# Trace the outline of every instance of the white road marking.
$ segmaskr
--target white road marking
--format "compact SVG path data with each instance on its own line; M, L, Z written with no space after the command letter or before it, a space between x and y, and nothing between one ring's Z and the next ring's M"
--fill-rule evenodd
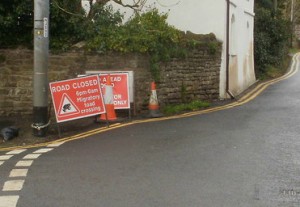
M65 143L66 142L60 142L56 143L50 144L46 147L57 147Z
M4 162L5 161L0 161L0 167Z
M32 165L33 161L34 160L29 160L25 161L20 161L15 165L18 167L28 167Z
M13 169L10 173L9 177L26 177L28 172L28 169Z
M46 153L54 149L52 148L42 148L44 149L35 150L37 151L33 152L34 153Z
M7 160L11 158L13 155L1 155L0 158L1 161Z
M16 155L21 153L27 150L25 149L21 149L19 150L15 150L5 153L8 155Z
M10 181L6 181L4 184L2 192L3 191L20 191L23 187L23 185L25 181L23 180L8 180Z
M0 196L0 207L16 207L17 205L17 201L18 203L19 196Z
M29 154L25 156L24 155L23 159L36 159L42 154Z

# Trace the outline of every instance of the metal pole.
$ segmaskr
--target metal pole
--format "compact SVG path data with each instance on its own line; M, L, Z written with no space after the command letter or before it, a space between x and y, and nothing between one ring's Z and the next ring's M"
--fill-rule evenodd
M277 12L278 4L278 0L273 0L274 12L276 13Z
M291 43L290 47L293 47L293 42L294 28L294 0L291 0L291 10L290 14L291 13L290 17L291 27L291 40L290 45Z
M291 0L291 12L290 21L293 22L294 10L294 0Z
M33 124L32 124L34 136L42 137L46 135L47 128L48 122L48 69L49 35L49 0L34 0L34 64L33 87Z

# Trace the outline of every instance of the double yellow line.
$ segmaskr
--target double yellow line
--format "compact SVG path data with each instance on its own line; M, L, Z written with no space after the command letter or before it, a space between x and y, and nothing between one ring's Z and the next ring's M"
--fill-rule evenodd
M0 149L0 151L6 151L18 149L29 148L43 147L54 144L72 141L74 140L83 139L93 135L119 128L137 124L153 122L168 120L182 118L214 112L231 108L245 104L256 98L260 94L268 87L273 84L291 77L298 72L299 68L299 59L300 53L298 53L293 56L292 63L290 67L288 72L284 75L278 78L265 82L259 84L249 92L245 95L239 99L231 103L222 106L214 107L199 111L190 112L178 115L168 117L164 117L152 119L137 120L127 123L120 123L114 124L109 127L103 127L92 130L75 135L68 137L49 142L31 145L25 146L17 146L4 148Z

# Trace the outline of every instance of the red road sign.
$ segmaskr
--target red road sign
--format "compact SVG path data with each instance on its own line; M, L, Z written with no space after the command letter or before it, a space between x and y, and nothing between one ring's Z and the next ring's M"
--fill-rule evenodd
M130 107L129 87L128 78L128 73L110 73L108 74L101 74L99 75L100 77L101 86L103 94L105 94L105 87L104 87L107 80L107 75L109 75L111 80L111 84L113 85L113 98L114 108L117 109L129 109Z
M96 74L92 76L89 76L50 83L50 89L51 93L56 116L57 122L61 122L68 121L91 116L99 114L105 113L105 110L102 93L101 91L99 78Z

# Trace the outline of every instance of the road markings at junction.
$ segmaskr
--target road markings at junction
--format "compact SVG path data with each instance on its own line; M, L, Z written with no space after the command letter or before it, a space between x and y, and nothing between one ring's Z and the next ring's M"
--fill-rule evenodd
M23 159L28 159L33 160L31 159L36 159L42 154L29 154L25 156L24 155Z
M34 160L28 160L24 161L22 160L18 162L17 162L15 166L18 167L30 167L32 165L33 161Z
M18 150L13 150L8 152L4 155L1 155L0 158L0 166L3 164L5 163L3 162L8 160L15 155L19 154L27 150L25 149L16 149Z
M37 150L33 152L34 154L39 153L46 153L53 150L55 148L44 148Z
M2 191L20 191L23 187L23 183L24 185L25 180L8 180L10 181L6 181L4 184Z
M13 150L6 153L8 155L14 155L21 154L21 153L26 151L26 149L19 149L17 150Z
M32 165L34 160L40 157L41 155L51 151L56 147L60 146L63 142L52 143L51 147L44 148L38 149L33 152L26 155L14 165L16 168L11 170L9 176L9 180L5 181L2 190L2 192L15 192L12 194L14 194L22 190L26 178L28 173L28 168ZM16 207L19 199L19 195L9 195L5 196L0 196L0 207ZM1 165L15 155L21 154L22 153L26 151L28 149L15 149L13 150L8 152L4 155L0 155L0 165ZM20 179L20 178L24 178L25 179Z
M5 161L11 158L13 155L1 155L0 157L0 161Z
M28 172L28 169L13 169L10 173L9 177L26 177Z
M58 143L53 143L46 146L48 147L58 147L65 143L66 142L56 142Z
M0 207L16 207L17 205L17 201L18 203L19 196L15 196L15 195L13 196L0 196Z

